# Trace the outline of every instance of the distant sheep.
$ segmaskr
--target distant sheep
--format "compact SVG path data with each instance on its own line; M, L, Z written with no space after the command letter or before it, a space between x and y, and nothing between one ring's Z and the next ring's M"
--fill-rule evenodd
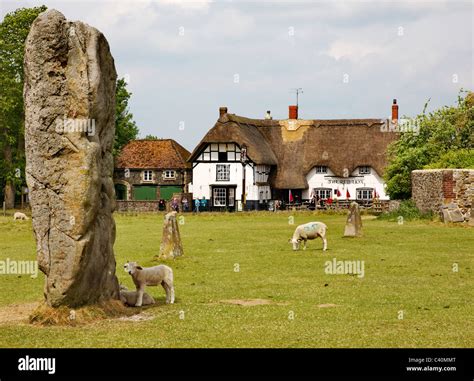
M28 220L29 218L23 213L19 212L15 212L14 215L13 219L16 220Z
M324 223L320 222L310 222L305 224L300 225L296 228L292 238L288 241L293 244L293 250L299 250L300 242L303 241L304 243L303 250L307 249L306 248L306 244L307 240L312 240L321 237L323 241L323 251L327 251L327 246L326 233L327 227Z
M129 291L127 287L126 287L122 285L120 287L120 300L125 304L129 306L133 306L137 303L138 295L137 291ZM146 292L143 294L143 298L142 305L148 305L155 304L155 302L154 298L147 293Z
M158 286L160 283L166 292L166 303L174 304L175 296L173 278L173 272L171 268L165 265L161 265L147 268L143 268L136 262L127 262L124 266L125 271L131 275L137 290L138 296L135 306L142 306L144 291L146 286Z

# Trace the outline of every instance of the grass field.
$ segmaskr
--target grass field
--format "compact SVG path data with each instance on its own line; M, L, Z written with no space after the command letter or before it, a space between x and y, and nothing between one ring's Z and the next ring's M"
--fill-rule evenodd
M474 228L445 226L438 222L414 221L401 224L364 217L364 237L359 239L342 238L345 216L302 213L294 213L294 225L289 224L290 213L263 213L186 215L180 227L186 256L167 262L175 271L176 305L164 305L164 290L154 287L147 290L159 301L158 305L142 310L150 320L139 321L102 320L92 324L73 327L46 327L8 321L0 325L0 347L474 347ZM145 266L155 265L154 257L159 251L163 214L122 215L116 214L117 238L115 245L119 281L131 288L131 277L123 271L123 262L134 260ZM30 221L14 223L10 217L0 217L0 259L35 260L35 246ZM13 304L25 304L41 300L44 277L41 273L35 280L28 276L0 275L0 316ZM310 241L306 251L293 252L288 241L296 225L314 220L325 222L328 226L328 251L323 253L321 241ZM341 260L358 260L365 262L365 276L325 274L325 262L334 258ZM269 304L245 306L230 304L230 301L260 299ZM459 270L453 272L453 264L458 264Z

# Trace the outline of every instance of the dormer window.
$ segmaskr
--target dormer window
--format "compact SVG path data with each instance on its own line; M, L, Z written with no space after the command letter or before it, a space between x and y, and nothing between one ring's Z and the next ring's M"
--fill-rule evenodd
M176 171L174 170L167 170L163 171L163 178L166 179L175 179L176 177Z
M327 174L327 166L316 166L316 173L319 174Z
M371 167L369 166L360 166L359 169L359 174L362 175L366 175L371 173Z
M152 181L153 179L153 171L151 170L145 170L145 172L144 170L142 174L143 176L143 181Z

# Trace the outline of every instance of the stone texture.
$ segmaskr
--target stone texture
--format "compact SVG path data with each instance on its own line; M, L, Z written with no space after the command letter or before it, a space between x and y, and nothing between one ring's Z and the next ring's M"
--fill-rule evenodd
M112 148L114 139L115 97L116 71L107 41L99 31L81 22L69 22L57 10L49 10L39 15L33 23L26 42L24 99L25 105L26 173L30 196L34 234L36 239L39 266L46 276L44 293L47 303L54 307L65 305L74 307L119 297L119 287L115 272L116 266L113 249L115 238L115 225L112 215L114 208L113 163Z
M431 211L436 212L440 212L441 218L450 220L455 219L459 221L460 217L458 212L455 212L451 218L451 211L445 211L441 207L451 203L455 205L454 209L459 208L459 211L464 220L468 220L471 213L472 207L474 200L474 170L470 169L438 169L434 170L416 170L412 172L412 197L418 209L424 212Z
M176 217L178 212L173 211L165 215L163 229L162 241L160 247L160 252L159 257L162 259L171 259L183 255L183 249L180 234Z
M358 237L362 236L362 222L360 213L359 206L356 202L351 202L350 208L345 226L344 237Z
M440 209L442 221L446 223L451 222L464 222L465 218L461 211L461 210L456 203L448 203L450 204L443 205ZM470 218L466 215L466 219Z

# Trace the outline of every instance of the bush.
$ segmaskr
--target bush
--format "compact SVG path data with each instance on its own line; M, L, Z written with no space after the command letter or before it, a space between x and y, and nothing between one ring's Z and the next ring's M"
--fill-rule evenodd
M400 203L399 208L390 212L386 212L379 215L378 219L394 221L398 221L399 217L403 217L403 219L408 221L412 220L423 219L433 219L434 215L432 211L424 213L419 210L416 206L413 200L405 200Z
M426 110L428 102L421 114L412 119L414 126L418 126L417 131L401 133L398 140L388 146L388 163L385 174L385 179L387 186L387 192L391 199L409 199L411 195L411 172L416 169L431 168L473 168L474 162L474 93L468 93L464 96L465 91L461 91L458 97L458 104L450 107L446 106L427 114Z
M436 162L429 165L425 166L425 169L434 169L451 168L474 169L474 149L462 149L455 151L450 151L440 156L440 158Z

